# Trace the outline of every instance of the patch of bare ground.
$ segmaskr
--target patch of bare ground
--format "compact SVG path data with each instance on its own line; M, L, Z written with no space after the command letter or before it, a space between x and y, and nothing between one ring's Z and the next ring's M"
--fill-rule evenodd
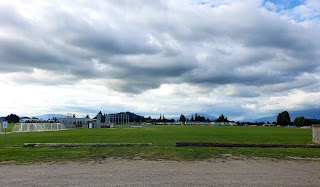
M231 155L225 155L225 158L212 159L204 161L155 161L118 159L108 158L102 161L76 162L72 162L52 164L12 165L4 165L0 166L0 176L1 186L21 186L25 187L30 186L319 186L320 182L320 160L310 160L306 161L303 159L293 160L277 160L254 158L235 157Z

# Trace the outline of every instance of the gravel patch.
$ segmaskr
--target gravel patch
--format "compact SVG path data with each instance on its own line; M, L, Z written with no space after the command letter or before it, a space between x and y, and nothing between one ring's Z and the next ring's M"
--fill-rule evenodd
M95 162L77 163L42 164L24 165L4 165L0 166L0 178L1 186L13 186L18 187L39 186L43 187L60 186L113 186L117 187L126 186L179 186L183 187L188 186L270 186L320 186L320 161L288 160L252 159L230 159L213 159L205 161L192 161L188 162L164 161L128 160L108 159L99 163Z

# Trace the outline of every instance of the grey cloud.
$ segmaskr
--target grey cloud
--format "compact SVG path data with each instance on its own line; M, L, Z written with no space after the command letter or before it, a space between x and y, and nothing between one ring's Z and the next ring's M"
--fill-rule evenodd
M104 53L114 55L139 54L152 54L160 52L160 49L148 43L146 36L147 33L130 29L120 30L121 31L116 31L111 28L107 28L102 30L95 30L91 28L87 31L81 31L84 33L75 33L73 37L70 42L72 44L78 46L82 46L82 48L86 48L88 50L99 51L100 53Z
M239 110L239 103L233 102L235 103L229 103L227 106L226 103L217 104L211 103L203 107L206 109L204 110L211 114L217 117L219 117L219 115L223 114L229 118L230 120L230 116L240 116L244 114L246 112L242 109L243 110Z
M253 86L246 86L234 84L232 89L229 88L229 93L227 94L226 95L234 97L246 98L250 98L257 97L261 95L257 90L257 88Z
M137 94L142 92L142 90L146 90L159 87L160 86L162 82L159 80L145 79L141 78L143 79L131 79L123 80L122 78L120 82L116 82L116 84L111 84L111 88L118 91L122 92L129 93Z
M187 73L194 68L194 64L190 62L190 60L188 57L164 58L160 56L151 57L153 56L144 58L144 60L140 62L132 63L134 61L126 60L113 62L114 71L109 73L110 78L115 78L122 81L121 83L114 87L117 90L124 92L140 93L145 90L159 87L161 84L170 83L173 81L179 81L181 76ZM164 66L160 63L165 64Z
M267 93L280 92L282 91L286 92L293 89L297 89L302 88L307 91L312 91L318 90L319 79L315 74L305 73L306 74L302 74L296 77L295 78L294 80L270 85L263 86L259 88L263 93Z
M59 73L57 71L56 74L48 73L45 75L40 75L35 74L35 76L31 75L35 72L34 71L32 72L24 73L20 73L13 77L12 80L13 81L17 83L23 84L27 84L49 86L71 85L78 83L78 81L77 77L70 75L59 75Z
M13 64L19 65L22 67L28 68L39 67L39 68L43 67L50 68L50 65L54 65L58 62L58 58L57 54L49 54L51 53L45 50L45 46L41 46L41 44L35 42L24 40L16 40L18 41L10 40L12 41L4 40L0 40L1 44L0 49L1 47L1 51L0 54L2 58L1 59L2 64L3 64L7 63L8 65Z
M18 14L16 8L12 5L6 12L7 6L1 6L0 29L5 28L14 31L6 36L0 35L0 72L33 72L33 68L49 71L55 74L68 74L66 84L85 79L117 80L111 85L105 85L121 92L140 93L146 90L156 88L165 83L187 83L213 87L220 85L236 84L240 86L264 87L289 84L305 73L319 73L319 46L314 39L320 36L313 30L283 20L279 16L261 9L251 4L242 3L240 8L228 5L224 9L207 5L184 4L179 7L172 2L154 1L148 1L137 3L125 1L97 1L88 3L84 2L72 6L71 2L60 2L56 4L48 5L46 11L34 9L34 15L42 18L37 22L31 21ZM241 91L235 96L246 97L255 97L260 94L247 94ZM200 53L204 53L208 56L201 61L196 58ZM35 80L33 76L30 82L44 82ZM100 64L94 64L93 59L97 59ZM296 87L304 87L302 82ZM72 10L66 10L62 8L67 7ZM92 14L98 15L96 19Z
M23 31L19 29L21 28L25 31L27 29L29 29L31 24L24 18L19 14L17 8L11 5L10 5L2 4L4 5L0 5L0 19L1 27L4 29L8 29L9 32L12 28L14 30L16 27L17 29L16 31ZM18 28L17 27L18 25Z

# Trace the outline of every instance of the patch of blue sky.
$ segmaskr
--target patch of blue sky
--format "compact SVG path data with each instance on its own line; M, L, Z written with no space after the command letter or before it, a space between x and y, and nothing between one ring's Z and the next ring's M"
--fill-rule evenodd
M305 0L263 0L262 3L262 5L266 7L268 10L277 11L281 11L285 10L294 9L294 8L304 4L307 1ZM270 6L270 5L274 5L275 7Z
M270 11L278 13L287 17L291 20L297 22L303 22L307 20L319 20L319 15L320 17L319 11L317 11L311 7L310 8L310 4L308 4L307 0L263 0L261 5L269 11Z

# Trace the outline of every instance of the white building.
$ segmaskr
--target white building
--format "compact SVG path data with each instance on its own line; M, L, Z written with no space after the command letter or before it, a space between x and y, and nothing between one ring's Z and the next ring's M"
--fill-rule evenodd
M93 124L93 127L101 127L99 126L100 124L96 122L98 121L93 119L87 118L78 118L68 117L66 118L58 118L57 121L59 123L63 123L66 127L67 128L84 127L89 128L89 125L90 123Z

